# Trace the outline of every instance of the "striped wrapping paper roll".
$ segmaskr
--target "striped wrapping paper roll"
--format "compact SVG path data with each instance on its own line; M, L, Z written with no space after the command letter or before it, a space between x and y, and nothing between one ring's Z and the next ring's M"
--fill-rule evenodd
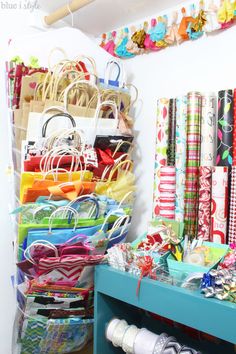
M198 222L198 238L203 238L203 240L208 241L210 238L211 215L211 197L212 175L212 168L208 166L201 166L199 169L199 199Z
M235 167L236 163L236 89L234 89L234 114L233 112L234 116L234 121L233 138L233 164Z
M170 166L174 166L175 164L175 148L176 128L176 99L170 99L169 106L169 119L168 138L167 158L167 165Z
M231 177L231 184L230 203L229 223L228 238L228 243L236 243L236 166L232 166Z
M170 219L175 219L175 199L176 181L175 166L168 166L166 167L161 167L160 174L160 216Z
M176 99L176 143L175 156L176 178L176 196L175 219L178 221L183 222L184 218L184 201L185 183L186 161L186 132L187 110L187 96L181 96Z
M160 216L160 170L161 166L167 166L167 156L168 138L169 110L169 99L162 98L157 101L157 123L156 138L155 161L154 183L153 198L153 217Z
M187 96L187 136L186 159L186 170L185 193L185 210L184 214L185 228L185 233L190 237L197 237L197 228L198 206L198 180L200 160L200 145L201 139L200 135L201 131L201 97L200 93L196 92L190 92Z
M215 156L216 148L215 144L216 130L216 96L212 93L210 94L204 94L202 97L202 108L201 131L201 157L200 166L215 166Z
M221 166L212 167L212 188L211 211L211 228L210 241L218 243L226 243L227 224L228 202L228 167Z
M232 166L232 156L233 134L234 107L233 102L233 90L223 90L218 92L218 105L217 138L217 147L216 166Z

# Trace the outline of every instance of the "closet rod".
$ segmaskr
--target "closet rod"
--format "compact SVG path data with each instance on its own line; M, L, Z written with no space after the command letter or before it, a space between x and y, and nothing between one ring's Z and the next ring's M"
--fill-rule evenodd
M52 13L47 16L44 17L44 22L45 20L46 25L51 25L67 16L72 12L72 13L87 5L96 0L72 0L71 2L64 6L56 10Z

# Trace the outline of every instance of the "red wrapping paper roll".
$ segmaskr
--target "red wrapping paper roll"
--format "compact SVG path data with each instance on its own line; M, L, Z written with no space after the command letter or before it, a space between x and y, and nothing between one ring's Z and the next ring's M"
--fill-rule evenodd
M160 216L170 219L175 219L175 202L176 182L176 177L175 166L165 166L167 167L162 166L160 170Z
M211 230L210 241L223 244L226 243L227 224L228 208L228 167L224 166L217 166L212 168L212 188L211 211Z

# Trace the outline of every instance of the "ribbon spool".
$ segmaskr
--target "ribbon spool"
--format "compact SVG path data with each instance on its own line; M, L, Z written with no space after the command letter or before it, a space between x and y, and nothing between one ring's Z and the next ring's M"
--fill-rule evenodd
M134 353L137 354L153 354L154 349L159 336L147 330L147 329L144 328L140 330L135 339L134 348Z
M134 347L135 339L138 334L140 330L140 329L135 326L136 325L132 325L128 327L124 335L122 342L122 347L123 351L127 354L134 354Z
M120 321L119 319L115 318L111 320L107 326L105 335L108 340L111 341L112 341L113 334L116 327Z
M168 339L168 335L166 333L162 333L157 340L153 353L154 354L159 354L163 353L163 349Z
M124 320L120 320L118 324L115 326L112 337L112 344L116 347L121 347L122 345L122 343L123 337L128 326L127 322Z

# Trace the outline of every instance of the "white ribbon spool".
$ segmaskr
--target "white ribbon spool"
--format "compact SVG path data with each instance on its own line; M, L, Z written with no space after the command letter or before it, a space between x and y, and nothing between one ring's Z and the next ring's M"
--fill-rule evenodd
M122 347L123 351L127 354L134 354L134 347L135 339L140 330L140 329L135 326L136 325L132 325L128 327L123 337L122 342Z
M116 326L113 333L112 338L112 344L116 347L121 347L122 345L122 340L126 330L128 326L127 322L125 320L121 320Z
M154 349L159 336L151 332L144 328L138 332L138 333L135 339L134 348L134 353L137 354L153 354Z
M120 321L119 319L115 318L111 320L107 326L106 330L106 334L105 334L107 339L110 341L112 341L112 337L116 326L117 326Z

